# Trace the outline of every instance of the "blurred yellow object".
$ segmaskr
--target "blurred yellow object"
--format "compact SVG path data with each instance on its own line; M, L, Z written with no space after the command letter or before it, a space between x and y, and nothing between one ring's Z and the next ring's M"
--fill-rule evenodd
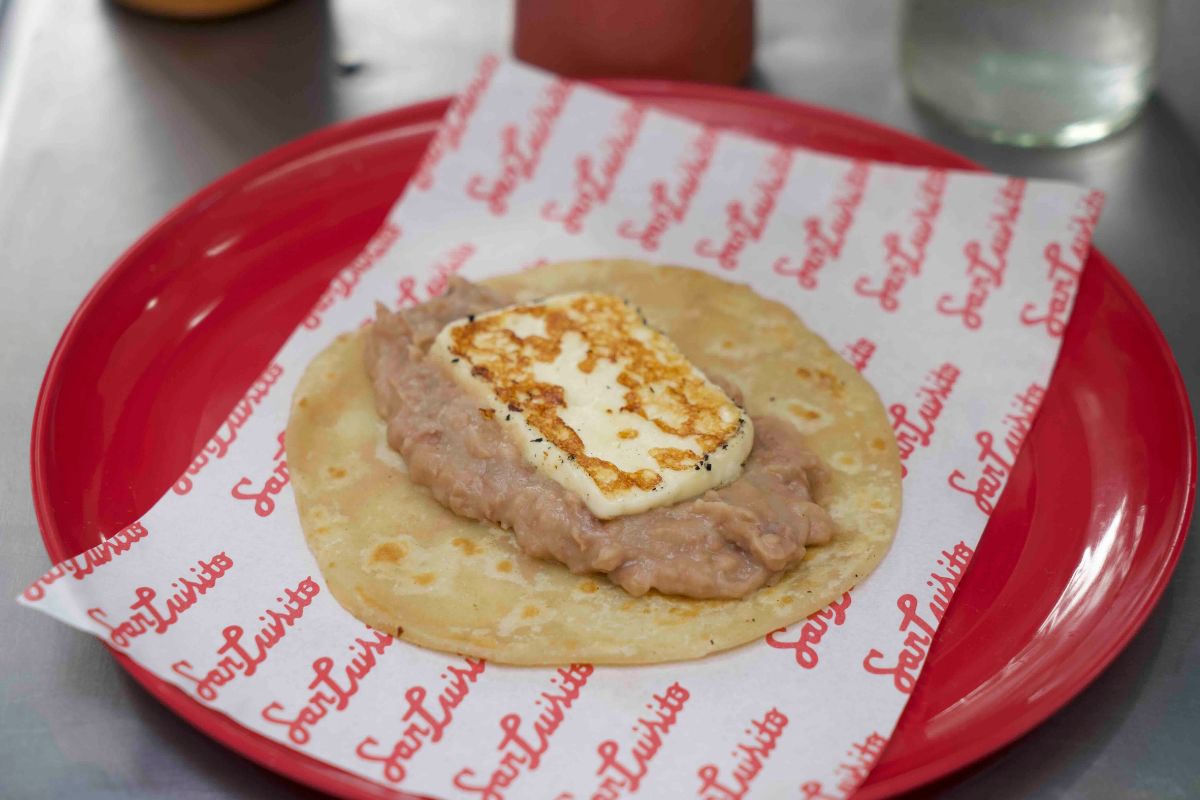
M118 4L130 9L153 15L181 19L211 19L236 15L264 8L280 0L113 0Z

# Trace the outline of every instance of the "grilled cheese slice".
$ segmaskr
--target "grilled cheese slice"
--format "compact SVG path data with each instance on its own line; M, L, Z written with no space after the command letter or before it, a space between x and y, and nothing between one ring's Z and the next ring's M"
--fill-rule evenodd
M635 307L613 295L574 292L452 321L436 337L430 353L480 405L481 414L501 424L533 467L578 496L597 518L608 519L677 503L737 479L753 444L753 427L748 415L686 358L667 337L649 326Z

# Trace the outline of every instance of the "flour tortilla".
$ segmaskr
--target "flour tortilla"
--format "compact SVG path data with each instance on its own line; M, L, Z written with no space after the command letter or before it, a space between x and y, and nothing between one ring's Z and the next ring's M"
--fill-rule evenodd
M901 506L900 460L885 410L872 387L788 309L743 287L694 270L628 261L593 261L550 265L486 282L520 300L580 290L599 290L627 297L694 362L709 374L729 378L742 389L750 415L773 413L796 424L831 475L816 491L816 500L830 511L839 531L829 544L809 548L804 561L775 584L740 600L700 600L651 594L635 599L600 575L573 575L561 564L525 557L507 530L454 515L408 479L402 459L387 444L363 362L362 333L341 336L309 365L295 392L286 438L288 464L305 536L332 593L357 619L420 646L514 664L651 663L696 658L761 638L770 631L798 621L836 599L870 573L886 553L896 530Z

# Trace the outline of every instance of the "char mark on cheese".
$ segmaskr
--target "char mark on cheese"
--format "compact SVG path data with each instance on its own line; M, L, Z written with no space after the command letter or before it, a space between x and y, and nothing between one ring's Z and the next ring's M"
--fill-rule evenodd
M611 434L593 440L614 458L645 458L660 482L674 476L703 477L710 486L682 501L658 504L637 500L645 509L602 518L585 503L586 485L556 478L554 467L540 468L529 449L563 457L561 468L579 466L576 475L592 476L580 460L597 457L587 436L597 415L573 418L567 413L574 390L586 391L592 384L567 381L563 396L524 383L546 383L540 366L516 371L481 344L493 333L510 343L514 318L492 325L489 314L510 307L512 300L493 290L455 278L447 295L395 314L382 307L367 339L366 364L390 445L405 458L410 478L458 515L491 522L511 531L522 550L533 557L557 560L576 573L603 573L634 596L651 591L700 598L738 598L775 581L802 560L807 546L830 540L833 523L811 494L824 471L793 425L771 416L750 418L737 407L741 398L735 387L678 369L687 407L696 406L695 414L645 410L663 391L658 366L638 365L636 358L609 358L604 347L629 347L627 338L606 345L578 332L586 323L567 314L544 327L553 310L521 315L544 323L517 338L543 338L528 347L565 350L596 372L607 368L621 390L620 422L606 428ZM729 467L721 457L737 450L737 429L754 445L747 459L736 453L732 475L714 483L713 473ZM691 442L686 446L648 446L645 441L657 435ZM580 436L570 418L585 431L576 448L560 422ZM448 342L460 352L436 353L439 341ZM592 480L592 493L602 493L602 483ZM621 491L641 489L636 481ZM513 435L519 424L528 435ZM653 485L642 495L658 495Z

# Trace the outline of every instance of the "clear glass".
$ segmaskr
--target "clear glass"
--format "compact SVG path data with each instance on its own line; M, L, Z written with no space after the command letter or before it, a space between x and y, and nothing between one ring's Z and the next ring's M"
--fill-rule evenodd
M905 0L901 31L902 74L910 92L923 105L961 127L995 141L1024 146L1073 146L1101 139L1134 120L1154 86L1163 0Z

